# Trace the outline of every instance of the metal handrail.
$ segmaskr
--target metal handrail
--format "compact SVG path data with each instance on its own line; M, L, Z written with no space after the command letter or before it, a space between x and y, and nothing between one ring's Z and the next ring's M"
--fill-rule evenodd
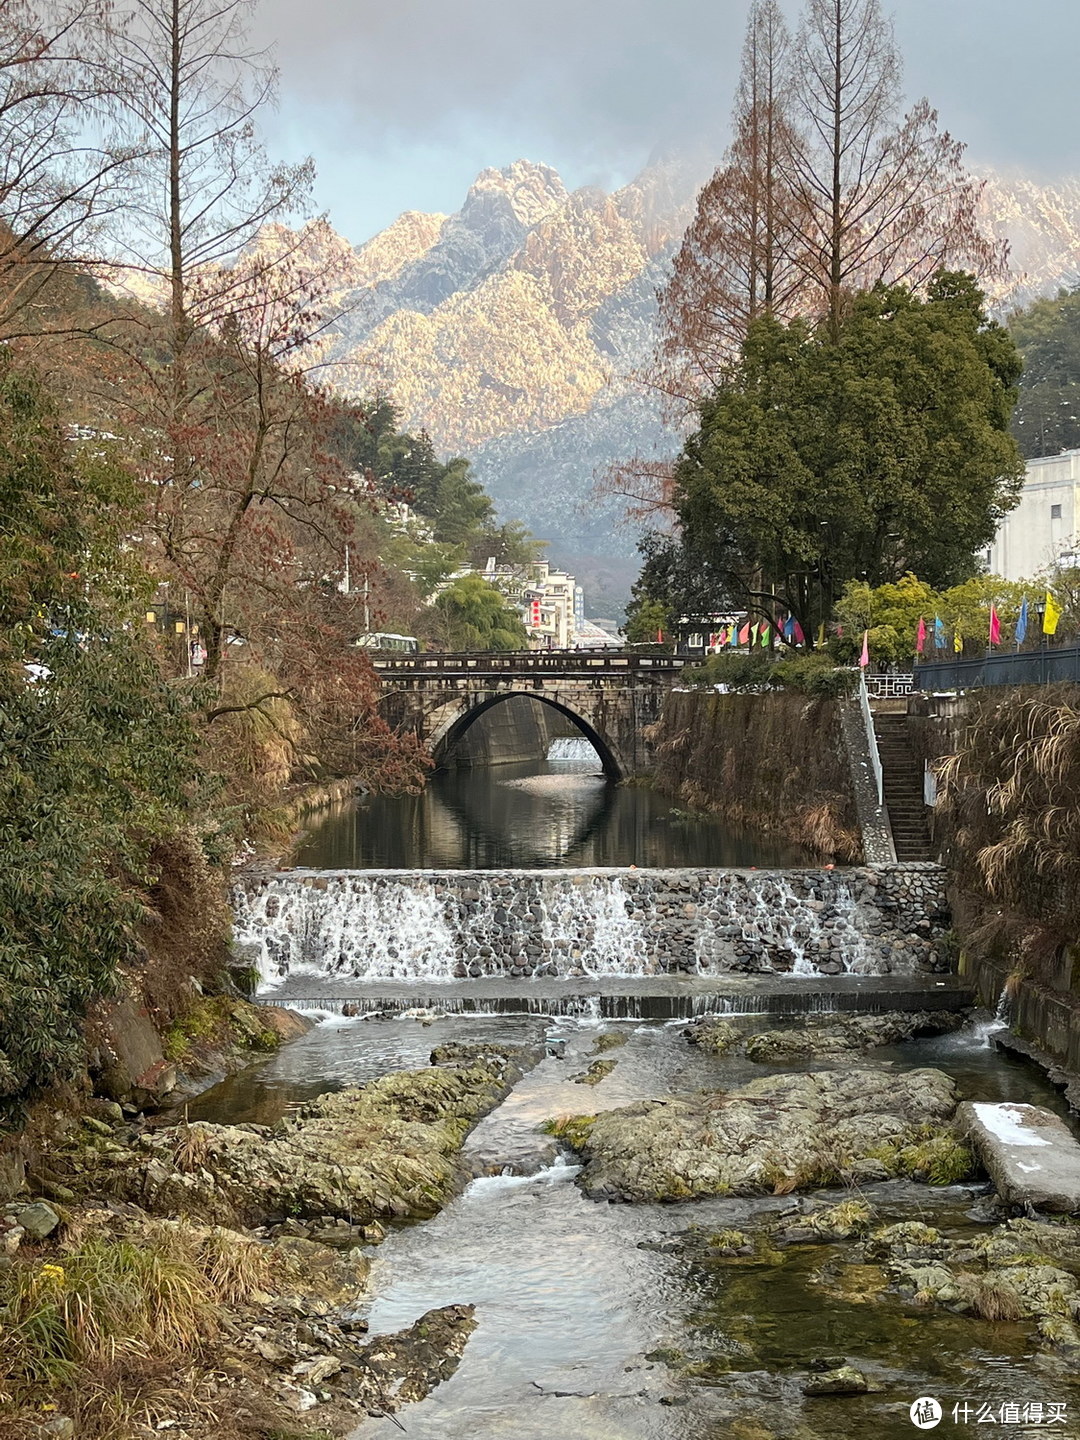
M863 716L872 768L876 783L879 807L884 804L883 773L872 712L870 708L866 677L864 673L860 671L858 692L861 712Z

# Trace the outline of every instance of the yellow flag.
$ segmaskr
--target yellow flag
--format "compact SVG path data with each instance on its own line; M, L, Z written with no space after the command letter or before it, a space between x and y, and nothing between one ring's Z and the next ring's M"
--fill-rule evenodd
M817 648L823 648L826 643L826 628L824 622L822 622L819 627L816 644L817 644Z
M1042 629L1044 634L1051 636L1055 634L1062 612L1060 608L1055 602L1050 591L1047 590Z
M963 652L963 639L958 625L954 630L954 651L959 654Z

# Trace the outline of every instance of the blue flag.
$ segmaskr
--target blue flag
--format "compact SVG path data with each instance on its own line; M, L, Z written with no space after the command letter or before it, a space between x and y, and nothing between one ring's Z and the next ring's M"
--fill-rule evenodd
M794 639L794 619L790 614L787 618L783 627L782 633L785 639L790 640Z
M933 632L935 649L943 649L946 643L945 634L945 628L943 622L939 617L935 616Z
M1028 621L1028 603L1025 596L1022 604L1015 631L1015 641L1018 646L1023 643L1026 637Z

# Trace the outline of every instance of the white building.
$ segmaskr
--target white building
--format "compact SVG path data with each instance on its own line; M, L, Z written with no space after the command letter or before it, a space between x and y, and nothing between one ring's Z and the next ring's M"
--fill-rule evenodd
M501 592L510 604L519 610L528 633L530 649L565 649L573 647L576 628L576 592L580 591L573 575L555 568L547 561L537 561L521 567L501 566L491 557L482 570L465 567L455 572L446 583L463 575L476 573Z
M1054 456L1029 459L1020 502L1004 519L986 556L989 571L1011 581L1032 578L1045 571L1062 556L1076 550L1080 525L1080 450L1070 450Z

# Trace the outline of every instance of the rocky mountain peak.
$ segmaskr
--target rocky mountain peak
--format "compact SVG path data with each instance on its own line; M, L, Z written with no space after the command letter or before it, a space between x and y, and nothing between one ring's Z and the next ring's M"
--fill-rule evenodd
M462 219L466 220L471 210L488 211L494 196L505 197L513 218L527 230L562 205L569 195L558 173L552 167L520 158L502 169L490 167L480 172L469 191L461 213Z

